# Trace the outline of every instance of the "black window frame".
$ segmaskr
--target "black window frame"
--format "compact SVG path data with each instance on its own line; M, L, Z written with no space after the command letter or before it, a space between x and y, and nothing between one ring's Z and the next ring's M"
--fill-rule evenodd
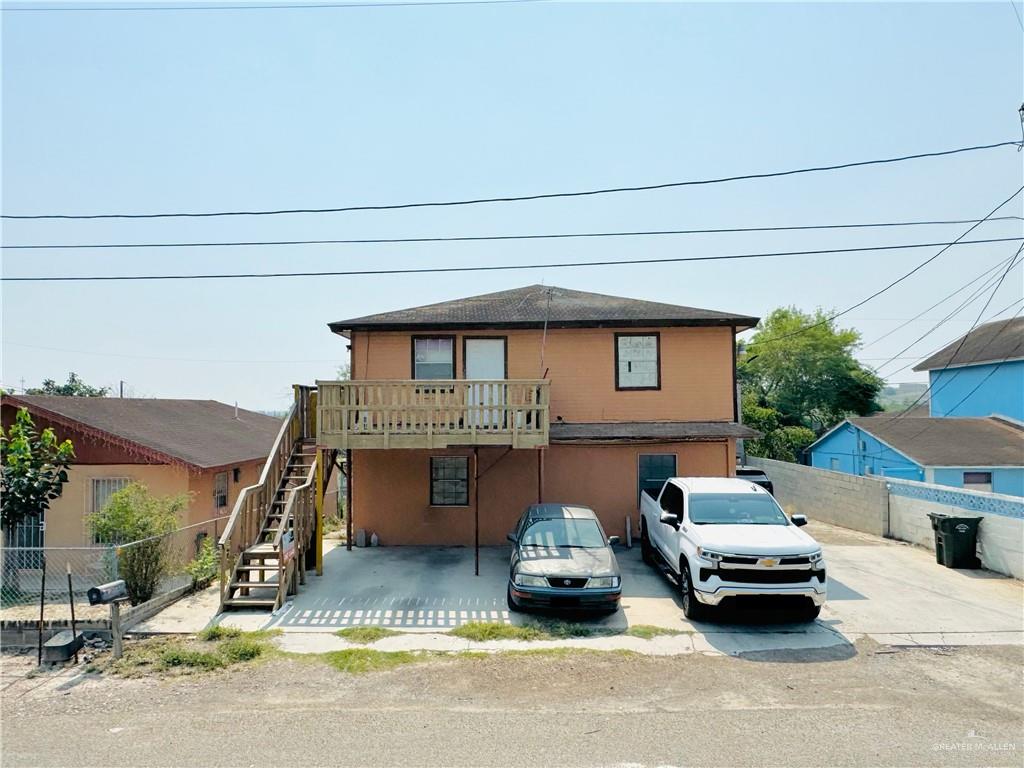
M615 391L657 391L661 389L662 383L660 332L618 332L614 334L614 346L613 350L615 371ZM620 384L621 369L620 360L619 339L625 337L654 337L656 354L656 384L652 386L624 386Z
M428 504L432 507L470 507L469 501L470 485L471 479L469 473L469 456L431 456L429 463L428 492ZM460 503L448 503L443 501L439 502L435 494L435 481L444 482L465 482L464 500ZM464 468L464 478L435 478L435 464L439 461L460 461Z

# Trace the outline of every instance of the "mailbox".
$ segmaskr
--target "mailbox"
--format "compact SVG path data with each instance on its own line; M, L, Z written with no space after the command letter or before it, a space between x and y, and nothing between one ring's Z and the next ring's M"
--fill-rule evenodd
M128 598L125 580L118 580L109 583L90 588L87 593L90 605L107 604L120 600Z

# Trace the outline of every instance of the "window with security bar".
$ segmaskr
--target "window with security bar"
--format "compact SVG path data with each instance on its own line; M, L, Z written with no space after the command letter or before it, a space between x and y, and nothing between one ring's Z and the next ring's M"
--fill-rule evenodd
M430 506L469 506L468 457L430 457Z
M132 479L125 477L110 477L106 478L91 478L91 512L95 514L104 508L113 494L131 484ZM121 542L107 541L100 537L94 535L93 539L95 544L116 544Z

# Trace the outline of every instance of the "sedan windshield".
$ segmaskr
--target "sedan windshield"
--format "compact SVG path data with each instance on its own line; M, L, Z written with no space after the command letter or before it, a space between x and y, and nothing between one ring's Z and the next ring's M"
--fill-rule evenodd
M695 524L742 524L765 525L788 525L788 520L776 502L766 494L744 493L746 494L691 494L689 498L690 505L689 512L690 521Z
M522 535L520 545L525 546L547 547L600 548L607 546L604 536L596 521L587 519L557 519L539 519L529 525Z

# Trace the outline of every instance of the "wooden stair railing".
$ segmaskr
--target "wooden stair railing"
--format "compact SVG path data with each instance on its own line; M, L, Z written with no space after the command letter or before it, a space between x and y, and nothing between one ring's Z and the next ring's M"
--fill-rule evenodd
M295 400L284 420L257 483L241 491L218 543L219 558L220 610L231 607L278 608L296 588L296 576L299 583L305 583L305 554L315 528L315 487L318 458L315 443L316 388L296 385Z

